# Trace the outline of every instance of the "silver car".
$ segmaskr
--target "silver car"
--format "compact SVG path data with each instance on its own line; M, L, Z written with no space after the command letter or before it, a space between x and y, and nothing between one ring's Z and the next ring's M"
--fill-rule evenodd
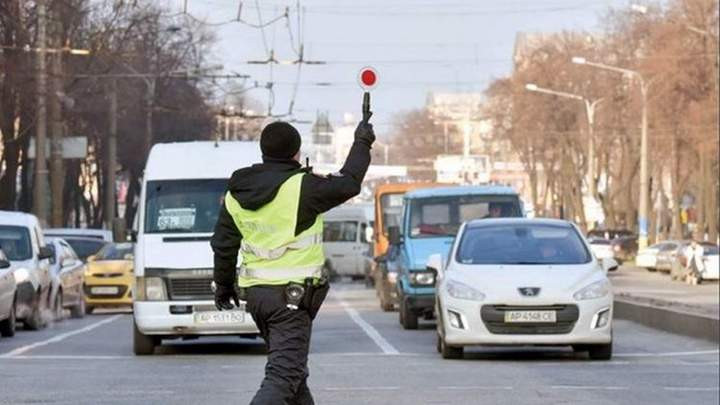
M51 290L51 301L55 319L59 320L62 319L64 310L69 309L73 318L82 318L85 314L85 303L83 287L84 283L84 274L86 266L67 242L61 238L49 237L46 240L51 250L53 250L53 256L50 260Z

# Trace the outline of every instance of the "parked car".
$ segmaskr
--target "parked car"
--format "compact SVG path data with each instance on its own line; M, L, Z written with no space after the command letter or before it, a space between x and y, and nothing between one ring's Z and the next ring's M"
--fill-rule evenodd
M389 227L389 240L392 245L397 245L398 253L388 265L397 267L397 288L399 307L399 323L406 329L418 329L418 318L432 319L435 299L434 274L424 267L429 254L438 252L447 254L461 224L466 221L479 218L485 218L495 215L507 217L522 217L523 209L518 194L511 188L503 186L455 186L412 190L405 194L401 227Z
M639 250L636 256L635 263L637 266L646 268L649 271L656 271L657 257L660 252L664 252L676 249L681 242L682 241L668 240L669 241L658 242L644 249Z
M368 237L371 229L370 220L365 207L348 204L333 209L324 214L323 247L326 258L325 266L332 276L348 276L355 280L364 279L369 272L371 243Z
M49 228L44 230L44 235L50 237L69 238L76 237L100 239L106 242L113 242L113 236L111 230L102 229L80 228Z
M611 241L605 238L591 237L593 238L588 238L588 240L591 250L597 259L614 258L614 253Z
M718 255L719 251L718 246L707 242L699 242L703 249L703 269L698 280L700 282L707 280L719 280ZM686 272L686 267L688 262L688 258L685 252L691 242L685 241L678 246L677 251L674 256L671 264L670 275L672 280L681 280Z
M16 324L15 311L15 304L16 286L14 274L11 268L11 264L4 253L0 248L0 336L5 337L14 337Z
M638 250L637 235L633 235L623 236L619 236L611 240L611 244L613 252L613 257L617 262L621 264L624 262L634 260Z
M667 273L671 272L673 264L684 251L686 247L690 244L690 240L681 240L677 241L673 241L676 243L671 248L660 251L656 256L656 263L655 268L659 271ZM684 267L684 261L683 264Z
M461 358L465 347L473 345L516 345L571 346L577 352L588 352L590 359L607 360L612 357L612 325L613 295L607 272L618 265L613 258L599 260L590 253L589 246L575 225L563 220L547 219L504 218L466 222L461 228L447 260L439 253L431 255L426 265L437 272L439 281L435 303L437 316L437 349L444 358Z
M132 305L133 267L133 243L108 243L96 254L88 257L84 279L85 312L89 314L96 308L103 307L115 308L120 307L128 307Z
M69 308L72 318L80 318L85 315L84 282L85 265L80 259L69 244L62 238L51 237L47 239L48 245L53 250L53 256L50 261L51 265L50 272L52 278L51 297L52 308L56 319L62 319L64 310Z
M105 240L93 237L87 237L67 236L63 238L73 249L78 256L83 262L87 262L88 257L92 256L101 250L104 246L108 244Z
M25 328L33 330L40 329L46 325L46 318L43 313L49 310L51 278L49 271L49 260L52 256L52 251L45 245L39 222L34 215L25 213L4 211L0 211L0 247L4 252L11 263L17 287L16 300L16 319L24 323Z

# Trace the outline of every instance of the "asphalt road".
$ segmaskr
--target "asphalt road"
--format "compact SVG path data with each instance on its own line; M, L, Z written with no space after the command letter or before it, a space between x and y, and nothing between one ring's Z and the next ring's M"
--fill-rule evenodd
M372 291L358 285L336 284L315 325L310 362L310 385L318 404L624 404L718 404L719 344L659 332L626 321L615 321L615 358L610 362L593 362L566 349L508 348L477 348L468 350L464 360L444 360L436 353L434 323L425 321L417 331L405 331L399 326L396 313L381 313ZM0 404L128 404L227 404L248 403L263 376L264 350L261 341L227 337L183 342L166 341L159 354L149 357L134 357L131 352L131 315L127 313L108 313L85 317L80 320L69 319L38 332L19 331L13 339L0 339Z

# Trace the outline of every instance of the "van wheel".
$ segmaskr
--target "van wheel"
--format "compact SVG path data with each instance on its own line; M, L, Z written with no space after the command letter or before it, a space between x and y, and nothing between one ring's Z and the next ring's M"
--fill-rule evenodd
M71 308L70 313L72 318L77 318L75 319L83 318L85 315L87 310L85 302L84 292L81 292L78 303L72 307Z
M11 337L15 335L16 325L16 306L14 301L10 311L10 313L7 319L0 321L0 336L5 337Z
M137 326L133 321L133 350L135 355L153 355L155 348L159 343L156 337L143 334L138 330Z
M399 309L400 315L401 323L404 329L411 330L418 329L418 317L408 306L403 299L400 304L400 311Z
M593 360L610 360L612 357L612 342L607 344L591 345L585 346L588 351L589 358Z
M59 321L63 320L64 311L63 307L62 290L58 290L55 297L53 305L53 314L54 320Z

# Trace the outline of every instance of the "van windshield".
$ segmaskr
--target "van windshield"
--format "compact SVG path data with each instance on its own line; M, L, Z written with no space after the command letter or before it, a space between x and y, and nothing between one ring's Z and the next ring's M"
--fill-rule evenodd
M146 192L146 204L144 233L209 233L213 231L224 196L227 183L227 179L197 179L193 180L170 180L148 181Z
M18 226L12 226L0 225L0 247L10 261L18 261L27 260L32 258L32 249L29 232L27 228Z
M418 198L410 200L410 238L423 238L445 236L454 236L463 222L475 219L503 217L521 217L522 215L517 196L477 195L466 195L464 196L457 196Z

